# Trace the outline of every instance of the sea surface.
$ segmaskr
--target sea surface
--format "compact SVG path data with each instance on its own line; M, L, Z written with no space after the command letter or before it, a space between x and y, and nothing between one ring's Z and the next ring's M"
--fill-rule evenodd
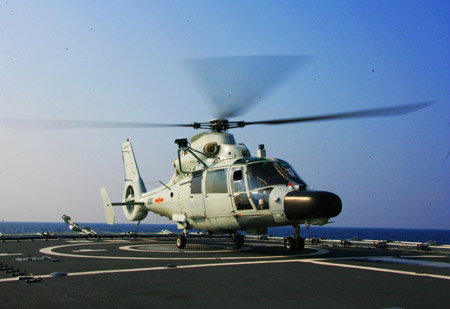
M302 225L301 230L302 237L310 238L313 237L341 240L355 238L364 239L421 242L432 241L441 244L450 244L450 230L428 229L373 228L367 228L325 227L319 227L313 226L308 230ZM45 232L53 234L70 234L71 232L66 223L21 222L0 222L0 234L6 235L13 234L33 234ZM99 233L124 233L128 232L143 233L156 233L164 230L168 230L176 233L180 232L176 225L168 224L142 224L138 226L134 224L116 224L112 226L104 223L78 223L80 227L88 227ZM287 227L281 227L269 228L268 235L281 237L292 236L293 232L293 228L289 226Z

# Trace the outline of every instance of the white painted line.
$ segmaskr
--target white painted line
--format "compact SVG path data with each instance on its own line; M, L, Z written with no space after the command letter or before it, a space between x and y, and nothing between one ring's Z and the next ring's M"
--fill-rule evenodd
M400 258L389 256L377 256L375 257L362 257L346 258L346 260L356 260L374 262L380 262L396 264L411 265L425 266L429 267L448 268L450 269L450 263L439 262L433 261L428 261L417 259L408 259Z
M308 263L337 267L357 269L364 270L372 271L389 273L405 275L424 277L428 277L441 279L450 280L450 276L440 275L425 273L420 273L409 271L403 271L391 269L380 268L355 265L328 262L324 259L306 259L304 260L297 260L297 262Z
M315 256L319 255L323 255L329 253L329 250L318 248L309 248L315 250L315 252L299 254L292 255L276 256L261 256L257 258L259 259L265 259L280 258L299 257ZM230 260L235 259L237 258L231 257L223 257L222 260ZM239 259L254 259L257 257L242 257Z
M89 244L93 243L93 241L83 240L74 240L70 241L66 241L69 243L81 244L82 243L89 243Z
M114 240L108 239L104 239L101 241L106 242L122 243L120 242L124 243L128 243L131 241L129 240L122 240L112 239Z
M108 250L106 249L82 249L78 250L73 250L72 252L76 253L89 252L103 252Z
M106 274L127 273L134 272L153 271L170 270L174 271L178 269L190 269L212 267L241 266L248 265L270 264L291 263L309 263L319 265L338 267L363 270L388 273L421 277L428 277L447 280L450 280L450 276L414 272L380 268L336 263L328 262L324 259L306 259L302 260L294 259L288 259L286 260L257 261L241 262L213 263L205 264L180 265L174 268L160 267L135 268L127 269L121 269L103 270L67 273L67 276L78 276L97 275ZM0 283L5 282L17 281L17 278L7 278L3 279L0 279ZM40 275L34 277L49 278L53 278L49 275Z
M148 271L163 270L189 269L198 268L213 267L234 266L249 265L266 264L289 263L295 262L297 260L275 260L273 261L263 261L241 262L214 263L203 264L181 265L174 268L162 267L137 268L129 269L111 270L95 271L81 272L73 273L69 273L68 276L92 275L101 274L119 273L130 272Z
M22 255L22 253L0 253L0 256L13 256Z
M3 282L19 281L18 280L18 279L14 277L12 278L8 278L0 279L0 283Z
M439 257L444 258L448 256L422 255L424 256L403 256L399 257L387 256L374 256L352 257L329 258L326 260L354 260L374 262L378 262L395 264L414 265L430 267L446 268L450 268L450 263L441 262L433 261L420 260L419 258L430 258Z
M444 255L405 255L403 256L399 256L402 258L413 258L411 259L420 258L447 258L450 256Z
M293 263L299 261L290 259L288 260L257 261L247 262L238 262L216 263L203 264L181 265L174 268L162 267L161 266L157 267L138 268L124 269L101 270L95 271L89 271L68 273L67 276L75 276L98 275L105 274L128 273L132 272L155 271L166 270L189 269L212 267L235 266L249 265L268 264L289 263ZM7 278L3 279L0 279L0 283L5 282L17 281L17 278ZM39 277L44 279L53 277L49 275L37 275L34 277Z
M90 243L86 244L80 243L78 244L61 245L57 246L44 248L40 249L40 252L46 255L53 255L65 257L87 258L102 259L108 259L131 260L178 260L182 259L197 260L228 260L263 259L268 259L289 258L310 256L321 255L328 253L329 251L325 249L315 248L310 248L316 252L291 255L265 256L258 256L236 257L185 257L184 254L191 252L170 252L173 253L179 254L178 257L144 257L122 256L105 256L87 255L83 255L68 253L55 252L54 250L73 246L90 245ZM104 245L116 244L112 242L102 244L106 244Z
M254 264L277 263L289 263L293 262L310 263L320 265L364 270L413 276L437 278L439 279L450 280L450 276L425 273L420 273L409 271L404 271L382 268L344 264L335 262L327 262L333 260L349 260L345 258L317 259L299 259L277 260L267 261L270 259L317 255L328 253L328 250L316 248L311 248L318 251L312 253L300 255L278 256L232 257L216 257L208 258L204 257L196 258L179 256L175 258L153 257L125 257L103 256L94 256L70 254L54 252L53 250L76 245L63 245L61 246L50 247L41 249L40 252L44 254L71 257L106 259L122 259L145 260L178 260L182 259L197 260L231 260L258 259L262 261L244 262L218 263L179 266L175 269L223 266L233 266ZM112 270L78 273L74 273L71 275L83 275L108 273L123 272L146 271L167 269L164 267L151 267L153 268L148 268ZM84 244L76 244L80 246ZM115 244L111 242L110 244Z
M146 247L153 247L157 248L162 246L159 244L146 244L142 245L137 245L123 246L118 248L119 250L130 251L142 252L151 253L176 253L183 252L183 251L177 250L168 250L160 249L162 250L150 249L146 249ZM195 254L216 253L228 253L237 252L248 251L252 249L251 247L244 246L239 249L231 248L221 248L223 249L215 248L218 250L209 250L195 251L197 250L184 251L184 252L191 254Z

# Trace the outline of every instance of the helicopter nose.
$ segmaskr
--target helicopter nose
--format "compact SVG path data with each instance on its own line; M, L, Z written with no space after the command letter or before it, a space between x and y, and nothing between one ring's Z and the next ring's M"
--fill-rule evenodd
M342 203L340 198L335 193L320 191L292 191L285 196L284 203L284 209L286 217L290 220L295 220L313 218L329 218L337 216L342 211Z

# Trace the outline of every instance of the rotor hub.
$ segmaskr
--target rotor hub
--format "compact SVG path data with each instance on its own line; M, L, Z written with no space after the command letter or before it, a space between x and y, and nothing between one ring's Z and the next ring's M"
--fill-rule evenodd
M229 129L229 122L227 119L223 118L217 118L215 119L210 120L210 127L213 131L218 132L223 132Z

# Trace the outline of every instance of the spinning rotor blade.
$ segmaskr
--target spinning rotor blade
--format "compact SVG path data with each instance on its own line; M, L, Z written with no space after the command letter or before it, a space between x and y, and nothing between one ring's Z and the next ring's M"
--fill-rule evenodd
M193 124L167 124L145 123L124 122L96 121L70 120L42 119L0 119L0 124L5 124L8 128L19 129L55 130L62 129L95 129L128 128L137 128L160 127L193 127Z
M236 116L240 114L257 101L261 99L263 95L267 95L280 85L302 65L306 64L311 57L310 56L288 55L271 55L263 56L246 56L192 59L183 61L189 70L193 73L209 99L213 103L216 116L220 118L226 118Z
M243 126L259 124L275 125L282 124L303 122L307 122L327 120L347 119L352 118L365 118L369 117L392 116L396 116L406 114L426 107L430 105L435 103L433 100L429 102L424 102L392 107L372 109L363 110L348 112L331 114L312 116L305 117L289 118L269 120L248 122L242 122Z
M383 108L363 110L341 113L302 117L267 120L246 122L247 121L229 121L226 119L214 119L209 122L196 122L189 124L173 124L151 123L118 122L100 121L61 120L47 119L0 119L0 124L3 124L10 128L17 129L40 129L44 130L65 129L95 129L118 128L139 128L162 127L191 127L195 129L210 129L216 132L223 132L229 129L240 128L250 125L275 125L291 123L307 122L356 118L378 117L385 116L395 116L409 113L426 107L436 102L433 101Z

